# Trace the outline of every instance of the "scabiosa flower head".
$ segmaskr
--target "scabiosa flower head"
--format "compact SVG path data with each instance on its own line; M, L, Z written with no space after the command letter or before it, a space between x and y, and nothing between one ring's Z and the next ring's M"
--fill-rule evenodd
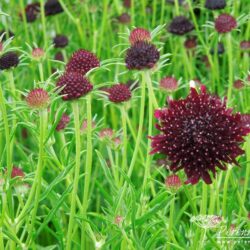
M123 6L127 8L130 8L131 6L131 0L123 0Z
M160 87L164 90L171 92L177 90L178 86L178 82L174 77L168 76L166 77L164 77L160 82Z
M131 22L131 18L129 14L125 13L122 14L117 18L120 23L123 24L129 24Z
M137 70L149 69L153 68L158 61L160 57L160 54L156 47L152 44L144 41L139 41L141 42L137 42L127 50L126 55L125 62L128 69L132 70L136 69Z
M37 60L39 60L43 57L45 53L43 49L41 48L34 48L32 51L32 57Z
M217 46L217 53L218 55L223 54L225 50L224 47L223 43L219 42ZM214 54L214 48L211 48L210 53L213 54Z
M132 30L129 37L130 44L133 45L137 42L141 41L145 41L150 42L151 38L151 36L150 32L145 29L141 28L136 28Z
M45 9L45 14L46 16L55 15L60 13L63 12L63 9L59 1L57 0L47 0L47 2L46 2L44 7Z
M100 66L100 62L98 58L91 52L90 52L86 50L80 49L73 53L73 54L68 63L66 67L66 70L69 71L78 72L82 74L85 74L92 69Z
M62 52L60 51L56 53L54 57L55 60L62 61L63 62L64 61L64 57Z
M65 113L63 113L61 118L59 122L56 127L56 130L59 131L63 130L67 126L70 121L70 117Z
M240 44L241 51L242 50L246 50L246 51L250 50L250 41L242 41Z
M27 22L34 22L36 19L40 11L40 4L38 3L30 3L32 4L28 4L25 8L25 13Z
M243 114L245 115L241 115L241 122L242 126L250 129L250 114Z
M183 35L193 30L194 29L194 25L184 16L176 16L169 25L168 27L168 31L173 34L176 35Z
M173 192L175 192L180 188L182 184L181 180L178 175L173 174L173 175L168 176L165 181L165 184L167 188L168 189Z
M110 101L115 103L119 103L127 101L131 98L131 92L128 86L124 84L116 84L108 89L109 99Z
M120 225L122 223L123 219L123 217L119 215L115 217L115 224Z
M243 137L249 133L250 129L243 124L239 113L233 114L231 109L226 108L226 101L222 101L216 96L209 95L206 91L206 87L202 85L200 94L193 88L186 99L170 101L168 109L158 110L154 116L160 121L155 127L162 132L152 138L152 154L157 152L167 155L171 163L170 169L175 172L183 168L188 178L186 183L196 184L201 177L207 184L211 184L211 178L208 172L216 173L216 166L223 170L226 170L226 163L237 164L236 158L245 152L238 146L244 141Z
M54 37L53 41L55 48L63 48L67 46L68 44L68 40L67 36L63 35L56 35L56 37Z
M77 99L85 95L90 92L93 88L93 85L89 82L87 78L76 72L66 72L65 74L60 77L57 83L57 87L64 87L61 91L63 101L64 100L70 100Z
M82 123L81 130L82 133L85 133L87 130L87 119L84 119ZM92 129L95 128L96 125L94 121L91 122L91 127Z
M19 58L17 54L17 53L10 51L12 52L7 52L0 57L0 68L1 70L5 70L16 67L19 63Z
M205 5L206 8L212 10L220 9L224 9L226 6L226 1L224 0L206 0Z
M194 49L197 45L196 37L190 37L186 39L184 43L185 48L190 49Z
M242 89L244 86L244 82L242 80L238 79L239 80L235 80L233 84L233 87L236 89Z
M26 98L26 101L29 107L30 106L32 108L43 108L47 107L47 106L49 102L49 96L47 91L41 88L36 88L29 92L29 93Z
M11 178L20 177L21 177L21 178L25 176L25 175L22 169L15 166L13 166L11 176Z
M234 17L228 14L220 14L215 20L215 28L218 33L227 33L236 28L237 27L237 23Z

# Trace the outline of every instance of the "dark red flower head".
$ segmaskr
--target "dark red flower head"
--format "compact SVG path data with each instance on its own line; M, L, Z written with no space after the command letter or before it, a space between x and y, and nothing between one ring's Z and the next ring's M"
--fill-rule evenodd
M62 130L67 126L70 121L70 117L65 113L64 112L58 124L57 125L56 130L58 131Z
M142 28L136 28L132 30L129 37L130 44L133 45L137 42L142 41L150 42L151 38L151 36L150 32Z
M90 52L86 50L80 49L73 53L73 54L68 63L66 67L66 70L72 72L77 72L83 74L85 74L92 69L100 66L100 62L98 58L91 52Z
M54 59L56 60L64 62L64 57L62 52L60 51L59 51L55 54Z
M171 91L169 92L177 90L178 86L178 82L177 79L173 78L175 77L167 76L169 77L164 77L160 82L160 87L165 90L167 91Z
M123 6L127 8L130 8L131 6L131 0L123 0Z
M34 48L32 51L32 57L37 60L41 59L45 54L44 50L41 48Z
M234 17L228 14L220 14L215 20L215 29L216 29L218 33L225 33L229 32L237 27L237 23Z
M186 39L184 43L185 48L190 49L194 49L197 45L196 37L190 37Z
M110 101L115 103L119 103L127 101L131 98L131 92L128 86L124 84L118 84L109 88L107 91L109 95L109 99Z
M68 44L68 40L67 36L63 35L56 35L56 37L54 37L53 41L55 48L63 48L67 46Z
M248 41L242 41L240 44L240 48L243 50L250 50L250 40Z
M184 16L176 16L171 22L168 27L168 31L173 34L178 35L183 35L193 30L194 29L194 25Z
M226 1L224 0L206 0L205 5L206 8L212 10L220 9L224 9L226 6Z
M29 93L26 98L26 101L28 105L32 108L44 108L48 105L49 101L49 96L47 91L41 88L36 88L29 92Z
M239 80L235 80L233 84L233 87L236 89L242 89L244 86L244 82L242 80L238 79Z
M13 166L12 173L11 174L11 178L20 177L24 177L25 175L22 169L15 166Z
M63 12L63 9L59 1L57 0L47 0L47 2L46 2L44 7L45 9L45 14L46 16L55 15L60 13Z
M175 172L183 168L188 178L186 183L196 184L201 177L209 185L212 181L209 173L212 172L215 177L216 166L223 170L226 170L226 163L237 164L236 158L245 152L240 148L240 144L244 141L244 136L250 133L250 128L245 125L242 121L242 117L239 113L233 114L232 109L226 108L226 101L222 101L216 96L209 95L206 91L205 86L202 86L200 95L193 87L187 99L175 100L170 101L169 108L162 110L157 110L155 116L160 122L155 126L161 133L155 136L151 137L152 141L152 153L161 153L167 155L171 162L170 169Z
M34 3L28 4L25 8L25 13L27 22L34 22L36 19L40 11L40 3L36 2L38 3Z
M127 50L126 55L125 62L128 69L132 70L136 69L137 70L149 69L153 68L158 61L160 57L160 54L156 47L152 44L144 41L139 41L141 42L137 42Z
M131 22L131 18L129 14L125 13L122 14L117 18L120 23L125 24L129 24Z
M17 54L17 53L10 51L12 52L7 52L0 57L0 69L3 70L4 70L16 67L19 63L19 58Z
M64 87L61 91L62 99L66 101L66 100L70 100L77 99L85 95L90 92L93 88L93 86L85 77L80 74L76 72L66 72L65 74L60 77L57 83L57 87Z

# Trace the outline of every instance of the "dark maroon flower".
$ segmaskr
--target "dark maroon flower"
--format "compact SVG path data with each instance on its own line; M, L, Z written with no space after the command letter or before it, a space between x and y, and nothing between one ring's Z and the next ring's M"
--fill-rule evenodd
M108 89L109 99L110 101L115 103L119 103L127 101L131 98L131 92L128 86L124 84L116 84Z
M241 122L243 127L246 127L250 129L250 114L244 114L242 115L241 116Z
M38 3L30 3L32 4L28 4L25 8L25 13L27 22L34 22L36 19L40 11L40 4Z
M99 136L101 140L104 139L108 138L112 138L114 135L114 131L110 128L104 128L99 132Z
M66 67L66 70L72 72L77 72L83 74L85 74L92 69L100 66L100 62L98 58L91 52L90 52L86 50L80 49L73 53L73 54L68 63Z
M224 0L206 0L205 5L206 8L212 10L220 9L224 9L226 6L226 1Z
M17 54L18 53L12 52L7 52L1 56L0 59L0 69L3 70L4 70L16 67L19 63L19 58Z
M165 184L168 190L169 189L171 191L175 192L181 187L182 183L180 177L177 175L173 174L173 175L168 176L165 181Z
M244 86L244 82L242 80L238 79L239 80L235 80L233 84L234 88L237 89L242 89Z
M127 8L130 8L131 6L131 0L123 0L123 6Z
M223 54L225 50L224 47L223 43L219 42L217 46L217 54ZM213 47L210 51L210 52L213 56L214 52L214 48Z
M175 100L170 101L169 108L157 111L154 116L160 121L155 127L162 132L158 135L151 137L152 141L152 154L157 153L165 154L171 162L170 169L175 172L183 168L188 178L186 183L196 184L201 177L208 185L212 182L209 172L216 174L216 166L225 171L227 163L238 165L236 158L245 152L240 148L240 144L244 141L244 136L250 133L250 128L244 125L242 121L242 117L239 113L233 114L232 109L226 108L226 100L222 101L219 97L210 95L206 91L205 86L202 86L200 95L193 87L187 99Z
M63 12L63 9L59 1L57 0L47 0L47 2L46 2L44 7L45 9L45 14L46 16L55 15L60 13Z
M131 18L129 14L125 13L122 14L117 18L120 23L125 24L129 24L131 22Z
M151 36L150 32L142 28L136 28L132 30L129 37L130 44L133 45L137 42L141 41L150 42L151 38Z
M68 44L68 40L67 36L63 35L56 35L56 36L53 40L53 41L55 48L63 48L67 46Z
M126 67L131 70L136 69L138 70L149 69L153 68L158 61L160 57L160 54L156 47L152 44L144 41L141 41L136 43L127 50L125 59Z
M237 27L237 23L234 17L228 14L220 14L215 20L215 29L216 29L218 33L225 33L229 32Z
M65 129L65 128L68 124L70 121L70 117L65 113L64 112L61 118L56 127L56 130L59 131Z
M168 31L173 34L178 35L183 35L193 30L194 29L194 25L184 16L176 16L171 22L168 27Z
M8 40L6 39L10 38L13 38L14 37L14 33L12 31L8 30L1 30L0 33L0 38L3 34L2 41Z
M240 48L243 50L250 50L250 41L242 41L240 44Z
M11 174L11 178L20 177L24 177L25 175L22 169L15 166L13 166L12 173Z
M193 49L197 46L197 42L196 37L190 37L186 39L184 43L185 48L189 49Z
M56 53L54 59L60 61L64 62L64 57L62 52L60 51Z
M41 88L36 88L29 92L29 93L26 98L26 101L28 105L32 108L43 108L47 106L49 102L49 96L47 91Z
M164 77L160 82L160 87L165 90L168 91L172 92L173 91L177 90L178 86L178 82L174 77L168 76L169 77Z
M66 101L66 100L70 100L77 99L85 95L90 92L93 88L93 85L89 82L87 78L76 72L66 72L65 74L60 77L57 83L57 87L64 87L61 91L62 99Z

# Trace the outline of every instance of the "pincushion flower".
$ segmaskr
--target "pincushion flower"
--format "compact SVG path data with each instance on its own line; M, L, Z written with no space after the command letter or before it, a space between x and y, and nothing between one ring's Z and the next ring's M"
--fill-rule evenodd
M32 108L36 108L38 109L47 107L49 103L49 96L47 91L41 88L37 88L32 90L31 90L27 96L26 99L27 104Z
M205 5L206 8L212 10L220 9L224 9L226 6L226 1L224 0L206 0Z
M17 53L10 51L11 52L7 52L0 57L0 69L2 70L6 70L17 67L17 66L19 63L19 58L17 54Z
M124 84L117 84L109 88L108 89L107 91L109 95L109 99L110 101L115 103L119 103L127 101L131 98L131 92L128 86Z
M160 57L160 54L156 47L152 44L148 42L144 41L141 41L137 42L128 49L126 53L125 64L126 62L126 67L131 70L138 70L149 69L153 68L158 61Z
M141 41L145 41L150 42L151 38L151 36L150 32L145 29L141 28L136 28L132 30L129 37L129 41L131 45L133 45L137 42Z
M191 21L184 16L176 16L171 22L168 27L168 31L173 34L176 35L180 35L180 36L185 34L193 30L194 28L194 26Z
M215 28L218 33L227 33L236 28L237 27L237 23L234 17L228 14L225 14L225 13L218 16L215 21Z
M72 100L77 99L85 95L90 92L93 88L93 85L89 82L87 78L76 72L66 72L65 74L60 77L57 83L57 88L62 88L61 93L63 95L62 98L64 100Z
M215 176L217 167L223 170L227 170L226 163L238 165L236 158L245 152L240 148L240 144L244 141L244 136L250 133L250 128L242 120L242 115L238 113L233 114L232 109L226 108L226 100L222 101L219 97L207 94L205 86L201 86L201 92L199 93L192 87L190 93L186 99L176 100L170 101L168 108L156 111L155 116L159 122L156 127L161 133L152 137L152 154L159 153L166 155L171 162L170 169L175 172L181 169L184 169L187 179L186 183L196 184L202 178L207 184L211 183L210 171Z
M66 71L71 72L77 72L83 74L85 74L92 69L100 66L100 62L98 58L91 52L83 49L80 49L73 53L73 54L68 63L66 67Z

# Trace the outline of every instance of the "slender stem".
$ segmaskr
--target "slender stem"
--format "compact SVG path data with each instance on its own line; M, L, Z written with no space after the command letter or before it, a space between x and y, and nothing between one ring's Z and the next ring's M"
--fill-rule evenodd
M44 109L40 111L40 125L39 144L39 150L38 163L35 181L34 185L36 186L36 190L34 200L34 207L32 211L31 218L31 222L29 228L29 234L26 242L29 244L33 234L33 229L35 224L37 211L38 209L40 196L42 185L42 175L44 163L44 141L46 137L47 117L47 111L48 110Z
M207 197L208 187L206 183L203 183L202 186L202 198L201 203L202 201L201 206L201 212L200 210L201 215L205 215L207 210Z
M82 206L82 213L83 218L87 218L88 201L89 197L89 192L91 176L92 168L92 153L93 149L92 142L92 119L91 100L91 94L88 94L87 99L87 148L86 163L84 188L84 192ZM82 250L85 245L86 235L85 229L86 231L86 223L84 220L82 223L82 229L81 242Z
M230 176L231 171L231 167L230 165L227 171L224 183L223 192L223 197L222 210L224 218L226 218L226 212L227 212L226 210L227 200L228 184Z
M77 101L74 101L72 104L73 113L74 115L75 135L75 147L76 151L75 160L75 166L74 173L73 188L71 198L71 203L69 219L67 236L66 241L66 250L70 250L71 248L72 238L72 234L75 217L76 209L76 199L77 195L79 178L80 170L80 154L81 150L80 139L80 132L79 111L79 106Z
M174 196L171 201L170 206L170 213L169 220L168 235L168 239L169 243L170 243L171 243L173 230L172 231L173 225L174 214L175 206L175 196ZM169 244L168 243L168 249L171 249L171 245Z
M123 153L122 160L122 170L125 171L126 171L127 167L127 129L126 118L127 114L126 113L126 109L125 105L122 105L120 108L122 120L123 133L122 137L123 141L123 148L122 155Z
M227 96L229 103L231 100L232 95L233 81L233 54L231 40L231 35L232 34L228 33L226 38L227 46L228 62L228 85L228 91Z
M141 88L141 93L140 112L139 125L137 137L135 146L131 162L129 168L128 173L128 177L131 177L137 157L138 153L141 143L142 133L144 121L145 100L145 93L146 85L144 77L142 77ZM122 192L117 203L115 214L117 214L118 210L119 209L124 195L127 187L127 182L125 182L122 188ZM143 72L142 74L144 75Z

